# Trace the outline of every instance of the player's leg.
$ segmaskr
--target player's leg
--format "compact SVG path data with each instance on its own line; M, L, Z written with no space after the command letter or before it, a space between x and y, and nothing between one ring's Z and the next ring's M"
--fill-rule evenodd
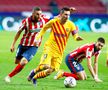
M37 73L43 70L45 70L49 68L50 68L50 66L45 64L40 64L38 67L33 70L32 69L28 76L27 78L29 82L30 80L31 82L31 80L35 75Z
M33 80L34 85L36 83L34 81L39 78L43 78L46 77L52 73L52 72L57 71L59 70L60 64L58 61L61 60L57 57L58 58L54 58L54 57L49 55L49 57L45 58L45 59L42 63L41 61L41 65L43 63L45 65L48 65L48 62L50 67L50 68L47 69L39 72L34 76L32 82ZM53 58L52 59L52 57L53 57ZM49 63L49 62L50 62L51 63ZM46 63L46 64L45 64L45 63Z
M20 62L14 69L11 73L9 73L7 77L5 79L6 82L10 82L9 79L11 78L21 71L28 62L29 61L30 61L35 54L37 50L37 48L35 47L23 47L21 46L18 50L19 52L17 54L16 60L17 59L21 57L23 57Z
M79 71L81 72L77 72L77 76L78 75L80 80L86 80L87 78L84 72L85 71Z
M36 74L34 77L34 79L41 78L41 77L45 77L50 74L53 70L51 68L51 62L52 56L50 54L44 53L43 54L41 58L40 65L35 69L34 70Z
M78 75L77 76L77 72L81 71L82 69L81 65L73 58L70 58L68 54L65 60L67 66L71 72L71 74L65 72L63 75L63 76L67 76L65 77L70 76L71 76L75 78L77 80L79 80L80 79Z
M36 73L46 69L50 67L49 65L45 64L40 64L43 62L43 58L47 57L45 56L47 55L43 53L41 59L40 63L35 69L31 70L31 71L28 76L27 78L29 82L30 81L31 81L33 77L34 77Z
M75 69L73 72L74 73L76 73L77 76L79 80L85 80L87 77L83 67L80 63L76 62L77 63L73 62L74 69ZM77 71L75 72L74 72L75 70Z
M22 48L22 47L23 46L19 45L16 52L17 52L16 55L15 64L19 64L22 58L21 54L23 53ZM18 66L19 68L19 65L17 65L15 69L14 67L14 70L8 74L9 75L5 77L5 81L8 82L10 82L11 77L16 73L15 71Z
M59 78L63 77L63 75L64 71L62 70L60 70L60 66L62 62L62 58L60 54L60 57L58 54L57 56L59 57L54 58L52 64L51 63L52 68L56 69L54 70L58 72L54 77L54 79L59 79Z
M51 59L52 58L51 55L50 55L44 51L41 57L40 64L39 63L38 67L31 71L27 79L28 79L28 81L32 80L34 85L35 83L36 85L36 79L41 78L48 76L51 71L52 73L51 67L50 69Z
M58 79L65 76L66 77L70 76L75 78L77 80L80 78L76 75L78 74L74 74L77 73L75 66L74 68L74 63L72 62L76 61L74 59L70 59L68 54L65 59L65 62L67 66L71 72L72 73L65 72L60 70L56 75L54 78L54 79Z
M82 71L84 78L85 81L87 78L87 76L85 70Z

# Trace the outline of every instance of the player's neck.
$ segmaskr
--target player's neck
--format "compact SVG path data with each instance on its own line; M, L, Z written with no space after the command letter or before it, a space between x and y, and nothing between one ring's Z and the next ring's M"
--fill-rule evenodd
M60 23L63 24L67 23L66 22L65 20L60 19Z

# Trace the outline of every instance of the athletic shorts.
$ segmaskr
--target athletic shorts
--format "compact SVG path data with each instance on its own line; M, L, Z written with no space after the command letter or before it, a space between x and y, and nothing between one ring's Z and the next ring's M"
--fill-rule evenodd
M84 70L83 66L79 63L77 62L78 61L73 58L69 58L69 54L68 54L65 59L65 62L67 66L72 73L76 73Z
M24 57L29 61L33 58L37 51L38 47L32 46L23 46L19 44L16 52L16 58L20 60L23 56Z
M62 58L61 56L54 56L54 53L53 55L49 53L46 51L47 52L43 52L42 57L41 55L40 65L43 64L47 64L48 65L56 71L58 71L60 67L61 62L60 64L59 60L60 62Z

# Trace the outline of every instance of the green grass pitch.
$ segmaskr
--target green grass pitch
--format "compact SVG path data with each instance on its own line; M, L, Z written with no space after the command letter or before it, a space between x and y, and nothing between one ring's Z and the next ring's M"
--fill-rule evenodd
M45 34L40 48L39 48L37 53L34 58L30 61L22 71L11 79L11 83L8 84L4 82L4 78L9 72L13 70L13 69L16 65L14 63L15 52L13 53L10 52L10 46L13 39L15 35L15 32L8 32L4 31L0 32L0 90L107 90L108 88L108 67L106 67L106 51L108 43L108 33L98 33L88 32L90 33L83 32L79 32L80 36L81 36L85 39L82 41L78 42L73 40L71 34L67 44L64 54L63 61L61 65L61 69L62 69L69 72L68 68L67 67L64 62L64 59L66 55L74 49L81 45L92 42L96 41L97 38L100 37L100 36L105 38L106 40L106 44L104 48L103 47L102 52L99 58L99 77L104 81L101 83L95 83L89 72L87 67L87 63L85 59L82 63L89 78L87 80L83 81L77 81L77 86L74 88L65 88L64 84L63 83L64 78L62 78L58 80L54 80L53 78L56 73L57 72L52 73L51 75L47 77L42 79L38 79L38 83L37 87L34 87L31 82L29 82L27 81L27 77L30 71L38 65L41 55L43 48L44 43L47 39L49 35L48 33ZM16 45L16 49L18 44L20 39L19 39Z

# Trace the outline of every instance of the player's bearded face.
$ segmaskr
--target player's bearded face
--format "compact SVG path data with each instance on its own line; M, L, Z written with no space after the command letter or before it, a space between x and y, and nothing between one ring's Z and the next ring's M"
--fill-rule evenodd
M62 20L66 22L70 16L70 11L63 11L65 12L61 15L62 19Z
M40 19L42 11L36 11L33 13L34 19L37 23Z

